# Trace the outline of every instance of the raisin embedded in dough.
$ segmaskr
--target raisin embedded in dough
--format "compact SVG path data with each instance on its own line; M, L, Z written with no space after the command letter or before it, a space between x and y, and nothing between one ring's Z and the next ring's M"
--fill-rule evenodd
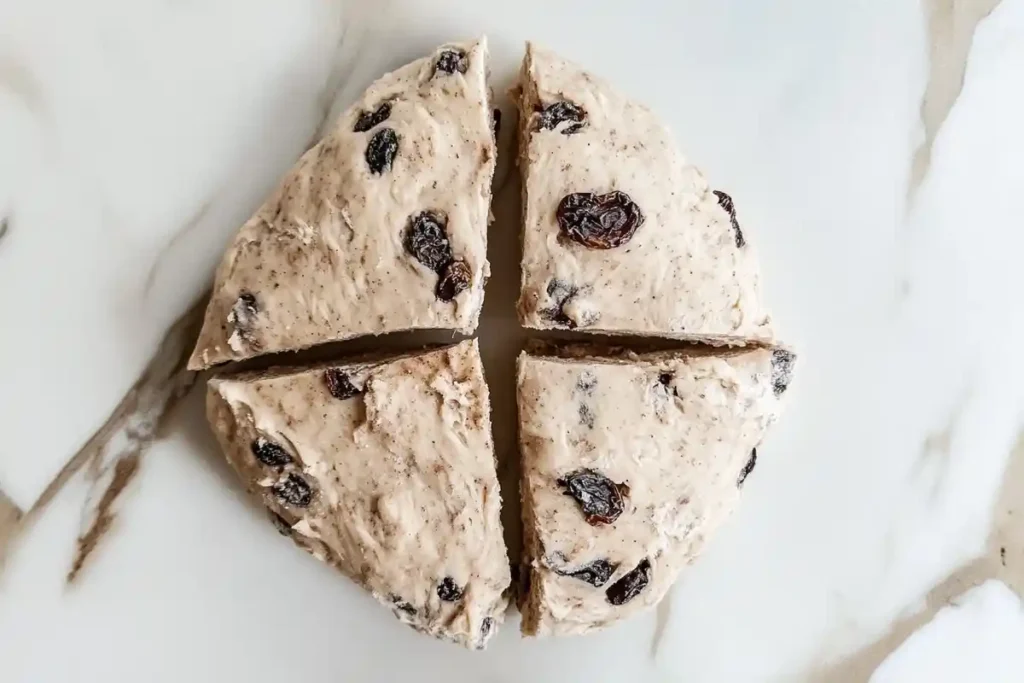
M293 462L293 458L281 446L266 439L261 437L252 443L251 450L254 456L262 463L271 467L280 468Z
M777 348L772 351L772 380L774 392L777 396L785 392L791 382L793 366L795 362L795 354L785 349Z
M285 478L275 483L272 488L273 493L283 502L291 506L302 508L308 507L312 500L312 490L309 484L300 476L290 472Z
M637 597L648 585L651 579L652 573L651 563L648 559L644 559L635 568L611 585L606 591L606 598L609 603L616 606L621 606Z
M449 49L443 51L439 56L435 65L435 73L453 74L457 72L463 74L467 73L469 66L469 60L465 51L458 49Z
M399 139L397 134L392 128L382 128L372 136L367 146L365 156L370 172L378 176L391 169L394 160L398 153L399 145Z
M448 264L439 280L436 290L436 295L439 300L449 302L453 300L462 292L468 289L472 280L472 274L467 264L461 260L455 260Z
M757 452L755 447L752 451L749 459L741 471L737 481L737 487L742 487L745 481L755 468L757 459Z
M583 581L595 587L603 587L618 568L618 564L612 563L605 559L598 559L573 570L555 570L558 574Z
M580 292L580 288L558 279L553 279L548 282L546 290L547 294L554 302L554 306L544 309L542 313L552 322L558 326L573 330L577 326L576 322L565 313L565 305Z
M341 400L345 400L356 396L362 393L362 390L357 387L352 383L349 375L342 370L337 368L330 368L324 372L326 386L330 394L335 398Z
M455 581L452 577L446 577L437 585L437 594L442 601L449 602L457 602L463 597L463 590Z
M389 118L393 107L389 101L385 101L372 111L362 113L359 117L353 129L356 132L367 132Z
M405 250L423 265L439 274L452 262L453 256L446 229L447 225L447 216L433 211L424 211L411 218L405 234L404 243Z
M583 468L570 473L556 481L565 494L573 498L577 503L588 523L595 526L613 523L624 511L623 493L629 489L624 485L615 483L599 472L588 468Z
M599 195L587 192L567 194L559 203L556 213L557 221L563 235L575 242L592 249L613 249L629 242L639 227L643 225L645 218L639 207L625 192L614 191Z
M718 200L719 205L727 212L730 218L731 225L735 234L736 244L739 248L744 247L746 243L737 218L734 202L730 195L721 191L715 190L714 193Z
M562 100L553 103L541 109L537 117L537 130L556 130L560 124L568 122L571 123L560 131L563 135L571 135L577 133L584 127L586 120L586 114L585 110L569 101Z

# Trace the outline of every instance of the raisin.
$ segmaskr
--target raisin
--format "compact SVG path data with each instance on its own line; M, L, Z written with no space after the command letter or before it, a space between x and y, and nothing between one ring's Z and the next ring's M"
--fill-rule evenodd
M359 117L354 127L354 132L367 132L389 118L391 114L392 108L391 103L386 101L379 105L376 110L369 112L362 112Z
M715 189L714 193L718 200L719 205L729 214L731 224L734 231L737 247L741 248L745 246L745 240L739 225L736 214L735 206L731 196Z
M791 382L793 367L795 360L795 356L792 352L779 348L775 348L772 353L772 383L775 396L778 396L785 392Z
M290 536L292 531L291 527L283 517L271 511L268 511L270 519L279 533L284 536Z
M430 211L424 211L411 218L404 239L404 246L407 252L415 258L422 264L440 275L454 259L446 231L447 217L442 214Z
M619 565L610 563L607 559L599 559L586 564L575 570L555 570L558 575L571 577L585 582L595 587L601 587L607 582L617 569Z
M378 175L391 168L393 162L398 152L399 139L395 131L390 128L382 128L371 137L366 149L365 158L371 173Z
M633 569L610 586L606 591L606 598L609 603L616 606L622 605L632 600L646 588L652 578L652 569L649 559L644 559Z
M417 609L412 605L404 600L399 596L395 595L391 595L390 598L395 609L410 616L415 616L417 613Z
M500 109L494 107L492 114L492 127L494 139L497 140L500 132L502 113Z
M560 229L566 237L586 247L596 249L610 249L618 247L628 242L643 223L645 219L640 209L625 192L613 191L602 195L591 193L574 193L566 195L559 204L556 215Z
M436 590L439 597L442 601L451 602L457 602L463 597L463 589L457 585L452 577L445 577L438 585Z
M742 487L742 486L749 475L754 469L756 465L757 455L756 448L752 450L750 458L741 471L737 481L737 487Z
M446 268L436 287L436 296L440 301L449 302L453 300L462 292L469 288L472 277L471 271L463 260L453 260Z
M578 410L580 424L587 427L589 429L593 429L594 427L596 416L590 407L584 403L580 403Z
M537 130L556 130L559 125L565 121L571 123L560 132L565 135L571 135L580 131L586 123L586 111L580 107L568 101L562 100L551 104L541 109L537 118Z
M541 314L557 325L570 329L574 329L577 323L564 312L564 307L568 301L579 293L579 288L557 279L551 279L546 289L548 296L554 300L555 306L541 310Z
M250 292L243 291L236 300L228 316L228 321L243 339L248 343L253 344L252 328L260 311L260 307L256 296Z
M673 374L668 372L664 372L659 375L658 380L661 385L667 388L670 386L674 378Z
M435 64L435 73L440 72L450 74L457 72L464 74L468 71L469 65L469 60L465 51L458 49L450 49L442 51Z
M260 437L250 445L252 452L259 461L267 466L280 468L293 462L293 458L281 446L262 437Z
M597 378L591 371L584 371L579 376L576 383L576 389L586 395L591 395L597 384Z
M357 396L363 391L351 383L350 376L339 369L333 368L325 371L324 378L329 392L335 399L344 400Z
M574 498L579 505L588 523L594 526L613 523L624 511L623 495L628 493L628 486L617 484L598 472L585 468L572 472L556 481L563 489L563 493Z
M480 632L480 643L478 647L482 649L490 636L494 626L494 619L491 617L486 617L482 620Z
M296 507L307 507L310 503L312 499L312 491L310 485L301 477L295 474L289 474L286 478L274 484L272 488L274 494L286 504Z

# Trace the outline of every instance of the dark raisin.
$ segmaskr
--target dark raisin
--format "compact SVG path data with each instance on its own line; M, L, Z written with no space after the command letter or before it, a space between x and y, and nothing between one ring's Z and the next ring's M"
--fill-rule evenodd
M404 246L407 252L425 266L441 275L453 259L452 252L446 231L447 219L445 215L429 211L424 211L411 218L404 239Z
M493 135L496 141L500 132L502 113L500 109L494 108L492 112L492 123Z
M439 597L442 601L451 602L457 602L463 597L463 589L458 586L452 577L445 577L438 585L436 590Z
M279 468L293 462L292 456L280 446L260 436L258 439L251 444L251 449L255 457L262 463L268 466Z
M578 294L579 288L557 279L552 279L548 284L546 291L549 297L554 300L555 306L541 310L541 314L556 324L573 330L577 323L564 312L564 307L568 301Z
M457 72L464 74L468 71L469 65L469 60L465 51L457 49L449 49L442 52L437 59L435 66L435 73L440 72L450 74Z
M792 352L779 348L775 348L772 353L772 383L775 396L778 396L785 392L791 382L793 367L795 360L795 356Z
M480 639L477 645L476 644L477 649L484 649L489 638L494 628L494 619L491 617L485 617L482 621L480 631Z
M559 125L564 122L571 122L561 132L565 135L571 135L578 132L583 128L586 122L586 113L584 109L568 101L562 100L551 104L541 109L537 118L537 130L556 130Z
M660 384L666 387L669 387L674 378L673 374L668 372L664 372L659 375L658 380Z
M390 128L382 128L371 137L366 149L365 158L371 173L379 175L390 169L398 151L399 139L395 131Z
M436 287L436 296L440 301L449 302L453 300L462 292L469 288L472 278L471 271L464 261L456 260L448 264Z
M609 603L616 606L622 605L632 600L646 588L652 577L652 568L648 559L644 559L633 569L610 586L606 591L606 598Z
M310 485L301 477L295 474L289 474L286 478L274 484L272 490L277 497L287 504L296 507L307 507L310 503L312 499L312 491Z
M619 565L610 563L607 559L599 559L593 561L574 570L554 570L560 575L574 578L585 582L595 587L601 587L607 582L617 569Z
M228 316L228 320L243 340L250 344L254 341L252 337L252 328L255 324L260 308L256 296L250 292L242 292L236 300Z
M271 511L268 511L270 519L279 533L284 536L290 536L292 531L291 527L283 517Z
M757 455L756 447L752 451L749 459L741 471L737 481L737 486L742 488L742 486L749 475L754 469L756 465Z
M390 102L384 102L371 112L362 112L357 121L354 127L354 132L367 132L389 118L391 114L392 108Z
M348 374L339 369L333 368L325 371L324 377L329 393L335 398L341 400L345 400L356 396L362 393L362 390L352 384L351 380Z
M573 193L565 196L558 205L556 216L561 231L568 238L586 247L596 249L610 249L618 247L628 242L645 220L641 210L625 192L613 191L602 195L591 193Z
M594 428L595 421L596 417L592 409L586 403L580 403L578 410L580 424L590 429Z
M556 481L563 489L564 494L573 497L579 505L588 523L594 526L613 523L624 511L623 494L628 493L628 487L612 481L599 472L585 468L572 472Z
M410 616L415 616L417 613L417 609L412 605L404 600L399 596L395 595L391 595L390 598L395 609Z
M714 194L716 195L719 204L729 215L732 227L734 231L737 247L741 248L745 246L745 240L738 222L734 203L730 195L715 189Z
M591 395L597 384L597 378L591 371L584 371L579 376L576 383L576 389L580 392L586 395Z
M237 299L234 309L237 313L241 312L241 317L254 317L259 311L258 302L254 294L247 292L243 292Z

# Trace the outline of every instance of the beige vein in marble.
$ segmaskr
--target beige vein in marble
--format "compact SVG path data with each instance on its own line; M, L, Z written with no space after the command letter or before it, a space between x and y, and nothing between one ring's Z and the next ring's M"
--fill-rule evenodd
M1000 0L927 0L924 7L927 15L929 42L929 75L921 106L921 117L924 128L924 138L915 152L912 163L909 192L912 196L926 175L930 166L932 147L938 132L959 96L963 86L968 56L976 26L999 5Z
M836 663L815 669L808 677L809 681L824 683L849 683L866 681L888 656L902 645L908 637L933 619L938 612L968 590L991 579L1001 580L1019 595L1024 597L1024 496L1024 428L1021 428L1004 475L999 497L994 510L992 527L984 554L956 570L928 592L923 609L896 622L885 635L853 654Z
M22 512L0 489L0 567L2 567L5 556L5 550L8 544L13 538L18 528L19 523L22 517Z
M657 655L669 623L671 619L672 609L672 594L673 590L671 587L662 600L658 604L655 611L655 629L651 640L650 651L650 655L653 659Z
M75 475L84 469L89 488L84 502L74 557L67 579L74 581L90 556L112 526L118 505L124 491L137 472L146 449L158 438L159 430L171 409L194 383L197 374L184 369L200 324L206 300L204 296L170 327L155 354L139 378L104 423L69 460L28 511L16 531L18 536L29 532L34 521L40 517L53 499Z

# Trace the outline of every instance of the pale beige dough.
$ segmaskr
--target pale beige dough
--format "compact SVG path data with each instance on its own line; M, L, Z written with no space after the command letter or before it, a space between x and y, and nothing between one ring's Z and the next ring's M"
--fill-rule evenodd
M756 459L754 451L777 416L795 358L783 349L610 354L592 347L577 347L552 355L552 349L523 354L519 359L518 398L523 475L521 485L526 556L522 570L526 589L520 597L524 635L578 635L599 629L654 606L663 597L682 569L696 559L710 536L732 510ZM584 469L594 471L623 488L623 512L609 524L591 525L584 516L582 504L566 492L566 476ZM609 599L615 583L646 561L650 564L649 582L630 600L615 606ZM616 569L601 586L566 574L603 560Z
M735 230L729 214L697 168L679 151L670 132L650 110L624 96L603 81L549 51L528 44L518 88L520 112L520 164L524 189L522 283L519 310L522 325L533 328L573 328L581 331L658 336L736 345L774 339L769 314L761 299L758 265L745 227ZM628 242L612 249L595 249L573 242L562 235L556 218L557 205L570 193L604 194L614 191L625 192L639 208L645 220ZM564 100L582 109L587 117L578 131L572 132L574 122L566 121L553 128L541 128L541 109Z
M332 132L304 155L262 207L238 232L219 266L204 325L188 367L198 369L268 353L301 349L329 341L409 329L440 328L471 332L476 328L489 270L485 249L495 154L487 74L487 45L482 39L475 43L449 45L378 80L340 117ZM447 217L447 233L454 258L466 262L471 276L470 286L448 303L434 295L440 275L408 255L403 243L411 218L426 210ZM391 168L375 175L365 157L370 140L384 128L394 129L399 147ZM454 50L465 52L467 72L446 73L435 68L443 52ZM366 131L354 131L361 114L374 111L390 102L391 116Z
M474 648L482 648L503 620L508 601L510 573L500 518L500 497L493 453L489 399L476 341L468 341L439 350L412 354L387 361L367 361L212 378L208 386L208 418L227 457L249 489L265 503L284 534L367 589L402 621L428 634ZM329 392L328 370L337 381L342 376L361 393L341 399ZM445 601L446 586L462 593L458 599ZM264 453L261 461L254 448Z

